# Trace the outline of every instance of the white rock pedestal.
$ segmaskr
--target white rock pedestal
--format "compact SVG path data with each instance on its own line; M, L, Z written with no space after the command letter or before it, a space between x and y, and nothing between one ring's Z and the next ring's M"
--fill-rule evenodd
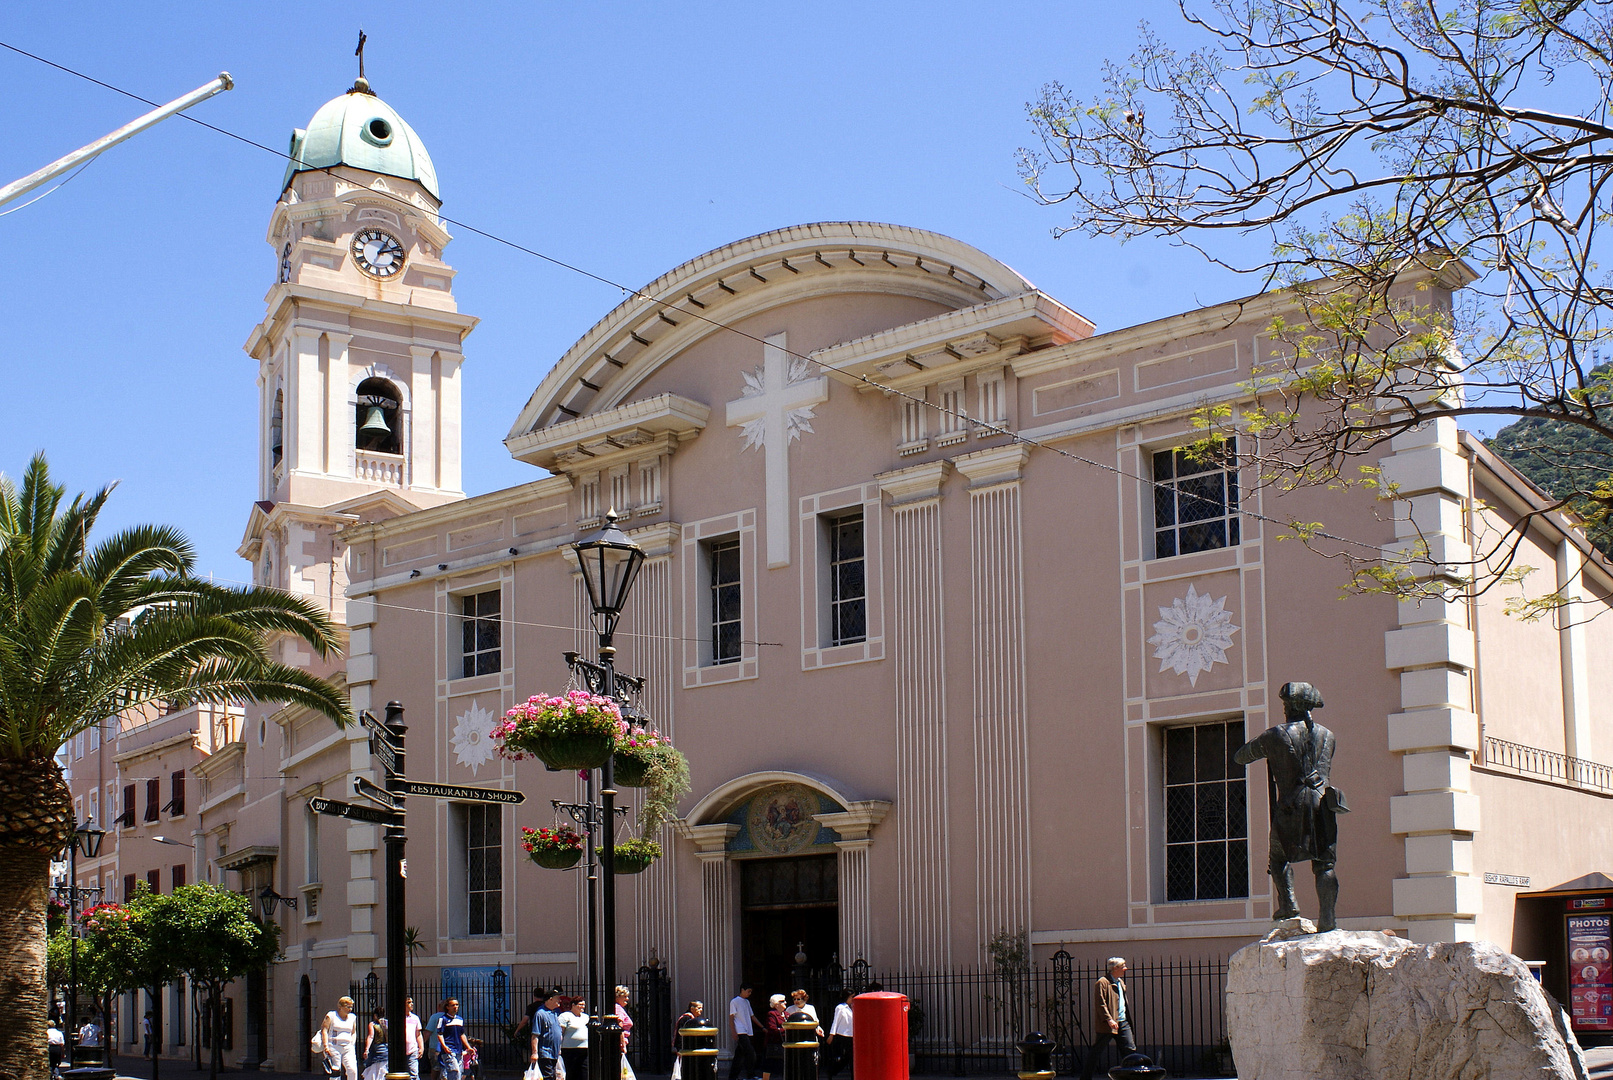
M1227 983L1227 1024L1239 1080L1585 1080L1584 1060L1564 1018L1520 959L1486 941L1418 944L1384 933L1339 931L1317 934L1305 920L1290 920L1231 958Z

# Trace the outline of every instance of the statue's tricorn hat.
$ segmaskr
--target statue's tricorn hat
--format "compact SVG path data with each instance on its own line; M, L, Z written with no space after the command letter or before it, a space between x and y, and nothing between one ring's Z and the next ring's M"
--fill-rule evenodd
M1282 700L1296 707L1308 710L1321 709L1324 705L1322 697L1313 685L1306 682L1290 682L1284 684L1278 693Z

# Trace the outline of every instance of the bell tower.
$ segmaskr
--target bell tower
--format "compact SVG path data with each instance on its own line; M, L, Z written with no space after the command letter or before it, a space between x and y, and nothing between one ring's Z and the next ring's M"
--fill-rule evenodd
M317 576L341 574L339 565L313 569L337 553L312 538L363 517L390 516L461 499L460 377L463 341L478 320L459 313L452 289L454 271L442 258L450 237L437 214L441 202L434 166L416 132L359 77L350 90L328 102L291 138L288 165L268 229L275 273L263 317L244 345L257 364L260 395L258 499L240 553L253 562L259 583L330 596L333 609L341 605L335 584L299 579L298 563Z

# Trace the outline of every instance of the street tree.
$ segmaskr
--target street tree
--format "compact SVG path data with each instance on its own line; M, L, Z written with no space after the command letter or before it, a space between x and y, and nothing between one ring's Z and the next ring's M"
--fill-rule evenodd
M31 460L19 484L0 474L0 995L14 1019L14 1035L0 1045L0 1076L29 1080L49 1080L46 1040L46 924L50 858L70 842L75 825L71 795L53 756L61 745L106 717L172 703L252 701L289 702L311 709L345 726L351 715L341 691L323 680L270 659L269 641L292 635L323 656L338 647L338 633L328 617L308 600L271 589L223 587L193 576L194 554L186 537L169 527L139 526L112 534L92 546L90 536L112 488L65 502L65 490L52 481L43 455Z
M126 991L145 990L156 1009L160 1010L159 988L175 978L179 970L172 955L159 948L153 929L154 895L144 884L126 904L99 903L80 914L80 930L75 963L71 927L63 927L53 934L48 945L48 962L52 981L61 982L73 977L76 971L78 994L88 993L104 1005L108 997ZM158 1061L154 1058L152 1080L158 1080ZM160 1030L160 1014L158 1010L154 1018Z
M222 1006L224 989L234 980L265 969L279 954L279 927L272 922L261 921L254 915L250 898L207 882L178 887L169 894L151 897L142 926L150 935L153 948L172 962L175 974L185 975L194 991L204 994L209 1005L211 1056L208 1076L215 1080L222 1066Z
M1136 54L1104 68L1099 86L1083 96L1051 83L1028 108L1041 145L1020 152L1021 172L1037 200L1073 207L1072 229L1096 236L1162 238L1292 294L1294 313L1269 327L1274 355L1264 358L1239 407L1202 410L1200 453L1223 452L1269 485L1368 485L1394 496L1372 465L1391 439L1438 416L1476 423L1526 419L1507 457L1523 464L1536 457L1559 465L1555 498L1477 548L1469 565L1430 567L1422 550L1389 557L1330 535L1322 522L1290 521L1291 532L1325 554L1349 561L1358 584L1399 594L1479 590L1525 576L1516 554L1533 517L1553 511L1576 516L1594 533L1608 524L1613 500L1613 366L1607 365L1613 289L1599 263L1600 232L1613 224L1613 118L1613 2L1566 0L1215 0L1191 7L1183 0L1181 28L1168 35L1144 25ZM1466 286L1446 310L1432 300L1433 285ZM1567 600L1551 592L1524 609L1538 615Z

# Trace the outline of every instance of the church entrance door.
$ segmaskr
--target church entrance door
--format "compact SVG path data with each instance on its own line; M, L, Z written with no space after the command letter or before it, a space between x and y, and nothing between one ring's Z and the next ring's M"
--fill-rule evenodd
M837 959L839 929L837 860L834 854L793 857L752 859L741 862L741 940L742 978L756 987L752 1000L758 1017L765 1013L769 995L789 992L806 974L797 969L796 952L805 952L807 969L823 969Z

